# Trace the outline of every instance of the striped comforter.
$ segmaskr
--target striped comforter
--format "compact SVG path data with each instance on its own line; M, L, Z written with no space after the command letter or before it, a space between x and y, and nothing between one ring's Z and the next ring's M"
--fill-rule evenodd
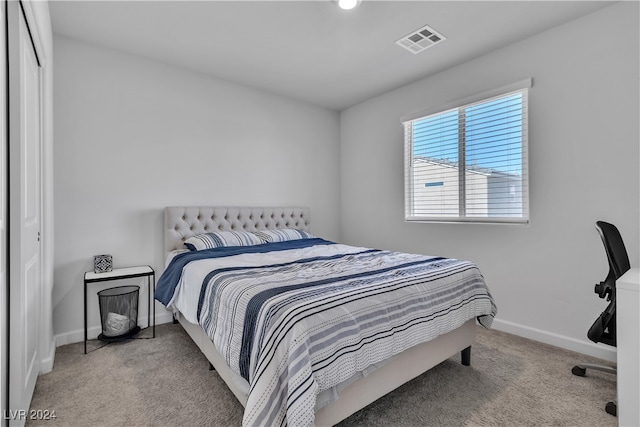
M178 306L177 301L197 300L196 318L233 371L245 378L251 384L242 425L313 425L316 395L373 366L413 346L428 341L457 328L473 317L489 328L497 309L479 270L473 263L459 260L339 245L319 239L303 239L290 250L286 242L255 246L218 256L213 249L176 257L158 282L157 297L169 307L174 305L183 312L188 309ZM194 284L197 290L190 290L184 276L191 262L202 264L205 252L211 252L214 260L209 259L202 282ZM265 246L272 248L274 252L258 249ZM174 281L166 280L164 276L174 276ZM187 260L190 256L201 260Z

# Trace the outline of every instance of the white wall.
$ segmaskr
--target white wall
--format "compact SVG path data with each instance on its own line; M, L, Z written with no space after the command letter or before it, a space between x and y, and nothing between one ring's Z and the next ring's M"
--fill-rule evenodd
M593 293L593 285L604 279L608 270L604 249L594 228L595 220L607 220L617 225L625 240L632 266L639 266L639 51L639 3L622 2L577 20L362 103L341 113L341 230L345 243L469 259L476 262L483 272L498 305L497 327L554 344L613 359L614 352L606 346L590 345L585 332L607 304ZM531 223L525 226L465 224L404 223L403 218L403 133L401 117L505 85L529 77L534 79L530 94L529 133Z
M339 117L338 113L148 60L56 36L54 40L55 62L55 231L57 237L55 247L54 330L58 337L58 344L82 340L83 273L92 270L93 255L105 253L113 254L115 268L150 263L159 273L164 265L162 207L176 205L298 206L311 207L312 232L330 239L339 238ZM99 325L98 315L90 312L90 327Z

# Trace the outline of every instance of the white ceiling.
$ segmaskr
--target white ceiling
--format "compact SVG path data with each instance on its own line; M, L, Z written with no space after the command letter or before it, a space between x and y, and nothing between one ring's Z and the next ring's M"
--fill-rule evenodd
M383 1L365 0L355 10L343 11L331 0L281 1L184 1L53 1L49 3L54 33L172 64L220 78L337 110L343 109L380 94L541 32L609 5L611 1ZM394 41L427 24L448 39L416 55L396 45ZM585 43L595 34L585 34Z

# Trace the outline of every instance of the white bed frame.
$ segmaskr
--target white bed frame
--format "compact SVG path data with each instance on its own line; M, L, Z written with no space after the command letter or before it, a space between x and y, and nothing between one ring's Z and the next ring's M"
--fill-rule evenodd
M463 352L463 364L469 364L470 346L475 342L475 319L471 319L457 329L428 342L411 348L397 356L390 362L361 379L354 382L341 391L337 401L316 411L315 425L320 426L334 425L393 390L459 352ZM166 254L178 249L184 249L184 241L191 236L201 233L219 230L246 230L250 231L262 229L295 228L309 231L310 218L309 208L261 207L167 207L164 212L165 226L165 248ZM200 349L243 406L246 404L247 396L236 383L232 372L202 328L187 321L178 313L176 317L184 329Z

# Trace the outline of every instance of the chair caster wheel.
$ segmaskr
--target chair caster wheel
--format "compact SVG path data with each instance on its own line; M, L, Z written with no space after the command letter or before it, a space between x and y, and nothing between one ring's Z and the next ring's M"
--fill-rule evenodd
M574 366L572 369L571 373L577 376L584 377L586 374L586 368L583 368L579 366Z
M613 416L617 416L617 406L615 402L608 402L605 407L605 411L609 414Z

